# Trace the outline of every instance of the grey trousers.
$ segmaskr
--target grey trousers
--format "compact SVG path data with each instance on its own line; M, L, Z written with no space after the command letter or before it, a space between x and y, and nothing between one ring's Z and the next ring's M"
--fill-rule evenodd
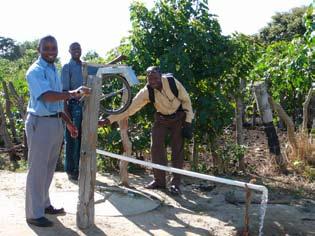
M63 124L61 118L47 117L40 117L28 114L25 124L28 148L28 171L26 185L26 201L25 203L26 219L35 218L39 218L44 216L44 209L51 205L49 195L49 189L57 163L63 139Z

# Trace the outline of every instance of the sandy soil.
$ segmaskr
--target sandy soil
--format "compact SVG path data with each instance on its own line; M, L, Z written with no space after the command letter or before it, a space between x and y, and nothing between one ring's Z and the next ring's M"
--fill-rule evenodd
M26 173L17 173L5 171L0 171L0 235L24 235L64 235L168 235L238 235L243 226L244 204L240 203L245 193L242 189L200 181L190 178L184 178L182 187L183 195L175 197L166 192L155 190L151 192L158 196L162 202L161 206L152 211L132 216L111 217L101 216L96 216L95 220L96 226L83 231L76 227L76 214L68 214L56 217L48 216L48 218L54 221L55 225L50 228L41 228L27 225L25 221L24 204ZM281 204L268 204L267 212L264 224L264 235L315 235L315 201L308 199L295 198L291 196L281 196L271 193L271 203L277 203L277 200L282 199ZM51 193L78 189L77 184L69 181L64 173L56 172L51 188ZM259 200L259 194L254 196L250 211L250 229L251 235L258 235L260 209ZM152 177L146 174L130 176L132 186L141 191L146 191L142 186L150 181ZM115 186L117 181L117 176L109 175L97 175L98 185Z

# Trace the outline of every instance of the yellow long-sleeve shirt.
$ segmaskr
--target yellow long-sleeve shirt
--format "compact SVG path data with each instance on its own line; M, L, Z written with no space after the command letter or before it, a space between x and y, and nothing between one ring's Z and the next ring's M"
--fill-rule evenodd
M170 88L168 80L166 77L162 76L162 91L155 89L154 90L155 101L154 105L157 111L164 115L169 115L175 113L181 104L183 109L186 113L186 122L191 123L194 115L192 109L191 101L189 96L187 92L183 86L179 81L175 79L176 84L178 91L178 98L174 95ZM116 115L111 115L107 117L110 121L110 123L121 120L127 117L131 116L141 109L145 105L150 102L149 97L149 92L146 86L140 90L134 98L129 108L124 112L120 114Z

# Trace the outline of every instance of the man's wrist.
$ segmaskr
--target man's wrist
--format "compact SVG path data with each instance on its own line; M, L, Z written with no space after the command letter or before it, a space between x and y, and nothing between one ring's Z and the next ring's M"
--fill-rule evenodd
M66 125L73 125L72 121L66 121Z
M76 97L76 96L69 91L68 92L68 99L67 97L68 100L73 99Z

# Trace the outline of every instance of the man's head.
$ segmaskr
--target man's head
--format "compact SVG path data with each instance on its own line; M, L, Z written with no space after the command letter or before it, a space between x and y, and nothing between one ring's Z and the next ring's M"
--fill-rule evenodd
M75 42L71 44L69 48L69 53L71 54L71 58L76 61L79 61L81 56L82 51L81 48L80 44L76 42Z
M40 39L38 46L38 51L43 59L47 62L50 63L54 63L58 54L58 48L56 39L52 36L48 35Z
M159 67L155 66L151 66L146 69L147 76L147 80L150 86L155 89L161 89L162 87L161 72Z

